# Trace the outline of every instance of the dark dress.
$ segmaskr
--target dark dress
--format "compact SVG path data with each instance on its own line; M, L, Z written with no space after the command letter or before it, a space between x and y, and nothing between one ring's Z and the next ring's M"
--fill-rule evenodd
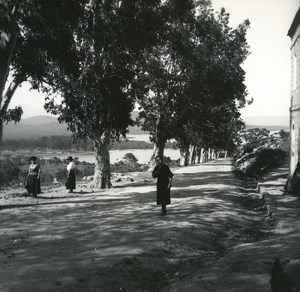
M168 166L162 163L161 164L156 166L153 171L152 174L153 178L157 178L157 200L156 198L157 205L164 204L166 205L171 203L170 198L170 188L168 188L169 180L169 179L173 177L173 175Z
M28 174L26 188L28 192L33 194L33 196L35 196L40 193L41 193L40 186L40 180L38 177L40 171L40 167L39 164L31 164L29 168L29 172Z
M76 189L76 184L75 167L73 163L72 162L73 166L71 168L70 164L71 166L71 162L68 166L67 169L68 174L67 177L67 181L65 185L66 187L66 189L68 189L72 191L72 190ZM68 167L69 167L70 170L68 170Z

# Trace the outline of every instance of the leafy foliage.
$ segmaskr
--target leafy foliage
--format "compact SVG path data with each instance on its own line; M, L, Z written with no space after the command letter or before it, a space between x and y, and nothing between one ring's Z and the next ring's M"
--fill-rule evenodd
M9 183L10 182L15 181L15 182L19 181L19 177L21 173L20 169L19 169L18 165L8 159L6 159L0 161L1 165L0 170L0 187L5 185Z
M239 108L245 105L247 92L244 83L245 73L241 67L242 63L248 55L248 47L245 36L249 24L247 20L235 29L231 29L228 24L230 16L223 9L216 15L208 1L185 1L187 10L178 12L175 7L171 13L172 21L167 28L166 36L162 45L156 48L150 57L146 58L145 65L146 69L144 78L147 90L140 97L139 102L141 106L140 122L144 130L149 130L153 141L157 143L161 142L159 147L164 147L164 142L170 138L176 138L181 146L191 144L211 147L232 149L235 135L244 125L240 117Z
M47 104L48 110L55 114L60 114L59 121L65 121L77 139L84 138L99 139L105 130L109 130L113 137L118 139L119 135L125 135L127 127L132 124L130 113L133 108L133 103L136 91L130 86L136 74L136 64L141 50L152 43L155 36L155 28L161 21L154 11L159 1L149 1L145 3L141 1L94 1L92 5L87 5L73 36L73 52L76 56L72 72L65 72L59 67L55 69L60 73L55 76L58 91L63 97L62 104L57 105L54 99L50 99ZM50 94L53 87L47 89Z
M288 155L287 149L290 148L286 146L289 140L289 133L282 130L278 133L270 134L270 132L264 128L263 129L255 128L240 133L240 140L238 145L234 154L234 159L237 172L252 176L257 176L269 171L274 168L282 164L286 159Z
M81 140L74 143L71 137L67 136L51 136L49 137L43 137L36 139L24 139L14 140L12 139L4 140L2 144L2 150L36 150L40 151L47 150L68 150L72 149L75 151L94 151L94 146L91 140ZM116 141L110 145L110 150L125 149L152 149L153 145L144 141L126 141L122 140L120 141ZM167 147L172 148L173 144L168 142Z
M73 61L76 57L70 49L73 32L73 28L77 25L78 17L82 12L83 7L87 0L71 1L66 1L54 0L48 1L30 0L26 1L14 0L9 1L0 1L0 8L0 100L0 142L2 138L3 122L13 121L19 122L22 115L22 108L9 109L9 105L15 91L22 82L27 80L31 81L33 88L39 88L39 85L46 80L55 88L52 78L45 78L49 73L55 64L67 72L72 70ZM8 88L7 89L4 95L4 88Z

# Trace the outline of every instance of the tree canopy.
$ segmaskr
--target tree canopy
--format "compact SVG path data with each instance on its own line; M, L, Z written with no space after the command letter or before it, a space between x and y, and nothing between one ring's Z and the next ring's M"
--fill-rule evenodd
M239 108L245 105L247 93L244 83L245 73L241 65L249 53L245 34L250 23L246 21L233 30L229 25L229 15L223 8L219 13L215 13L209 0L130 0L126 1L116 0L49 0L44 1L32 0L13 0L8 3L0 1L0 10L2 14L0 22L0 102L1 106L0 127L2 137L2 123L10 120L19 121L22 113L22 108L8 110L8 105L18 85L25 80L29 80L33 87L44 91L47 95L45 108L50 112L57 115L60 122L66 122L75 139L90 139L94 143L96 159L94 186L104 188L110 186L109 142L126 134L128 126L132 124L131 113L137 101L140 106L140 126L149 132L155 145L154 153L162 156L166 141L172 138L177 139L182 147L193 145L221 148L231 147L235 132L243 125L239 113ZM12 83L7 87L7 81L10 74ZM5 85L8 89L4 95Z
M229 15L223 8L219 13L215 13L208 2L189 1L186 13L175 14L172 18L173 22L168 26L164 46L158 47L154 57L147 57L146 82L148 90L140 98L141 111L140 116L140 124L151 133L153 140L157 145L155 154L163 155L164 144L167 139L176 138L183 145L196 144L208 147L226 148L226 146L232 145L232 136L244 125L240 119L239 108L245 105L247 93L244 83L245 73L241 66L248 54L248 47L246 39L246 31L250 24L247 20L235 29L229 27Z
M132 86L140 69L138 65L141 54L155 45L159 41L158 32L165 25L161 16L163 12L160 1L101 1L95 0L86 5L78 26L73 35L73 51L76 56L74 63L74 69L69 73L62 70L60 66L55 68L55 83L58 87L53 92L53 86L45 87L46 91L60 94L63 98L61 105L55 102L55 97L50 99L46 105L49 111L59 115L59 120L67 123L75 138L88 138L94 141L97 163L94 182L99 187L110 187L109 158L108 145L111 139L118 139L120 135L125 135L127 128L132 122L130 114L134 107L134 102L139 91L138 87Z
M72 64L75 57L69 49L72 45L73 29L77 25L78 17L82 12L83 6L86 0L72 1L61 1L57 0L47 1L30 0L26 1L20 0L13 0L9 1L0 1L0 143L2 139L4 122L14 121L16 122L20 121L23 109L19 106L14 109L9 109L10 102L16 90L21 83L27 80L32 83L33 88L39 88L40 83L46 81L55 86L50 78L45 78L51 71L54 63L66 71L72 70Z

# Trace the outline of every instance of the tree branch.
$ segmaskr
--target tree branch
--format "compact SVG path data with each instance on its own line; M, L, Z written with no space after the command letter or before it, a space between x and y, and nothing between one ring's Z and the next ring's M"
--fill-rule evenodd
M9 105L13 95L18 87L24 80L23 78L18 78L16 77L10 84L4 96L4 101L3 105L1 109L1 115L4 115L7 111Z

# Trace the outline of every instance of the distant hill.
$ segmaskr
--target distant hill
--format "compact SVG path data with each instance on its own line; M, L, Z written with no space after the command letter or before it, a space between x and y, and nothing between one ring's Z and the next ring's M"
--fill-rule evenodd
M4 132L3 139L35 139L44 136L60 135L61 136L70 136L71 132L67 130L67 124L60 124L55 117L49 116L34 116L29 118L21 120L19 124L10 123L4 126ZM246 123L246 128L265 128L271 131L275 131L283 129L285 130L289 130L289 118L286 116L257 116L255 117L243 117L243 119ZM138 127L134 126L135 127L129 127L129 134L132 135L147 134ZM137 111L132 112L132 119L135 120L138 115Z
M35 116L25 119L21 120L20 123L16 123L11 122L4 126L4 130L3 139L35 139L44 136L60 135L65 136L69 136L71 135L67 128L66 124L60 124L55 117L47 116Z
M51 136L55 135L64 136L71 136L71 132L67 130L67 124L60 124L56 118L51 116L32 116L34 117L27 118L22 120L16 124L12 122L4 126L4 130L3 139L34 139L45 136ZM139 127L135 126L133 127L129 127L129 133L133 135L146 134ZM137 112L133 112L132 117L135 120L138 114Z
M246 128L247 129L260 128L264 128L270 131L278 131L282 130L289 131L289 126L279 125L270 126L266 125L248 125L247 123Z
M247 125L257 126L261 127L262 126L266 127L267 126L284 126L289 127L289 116L242 116L242 118Z
M278 131L282 129L285 130L289 130L289 117L287 116L244 116L246 117L242 117L244 121L246 124L246 129L257 128L266 128L267 130L274 131Z

